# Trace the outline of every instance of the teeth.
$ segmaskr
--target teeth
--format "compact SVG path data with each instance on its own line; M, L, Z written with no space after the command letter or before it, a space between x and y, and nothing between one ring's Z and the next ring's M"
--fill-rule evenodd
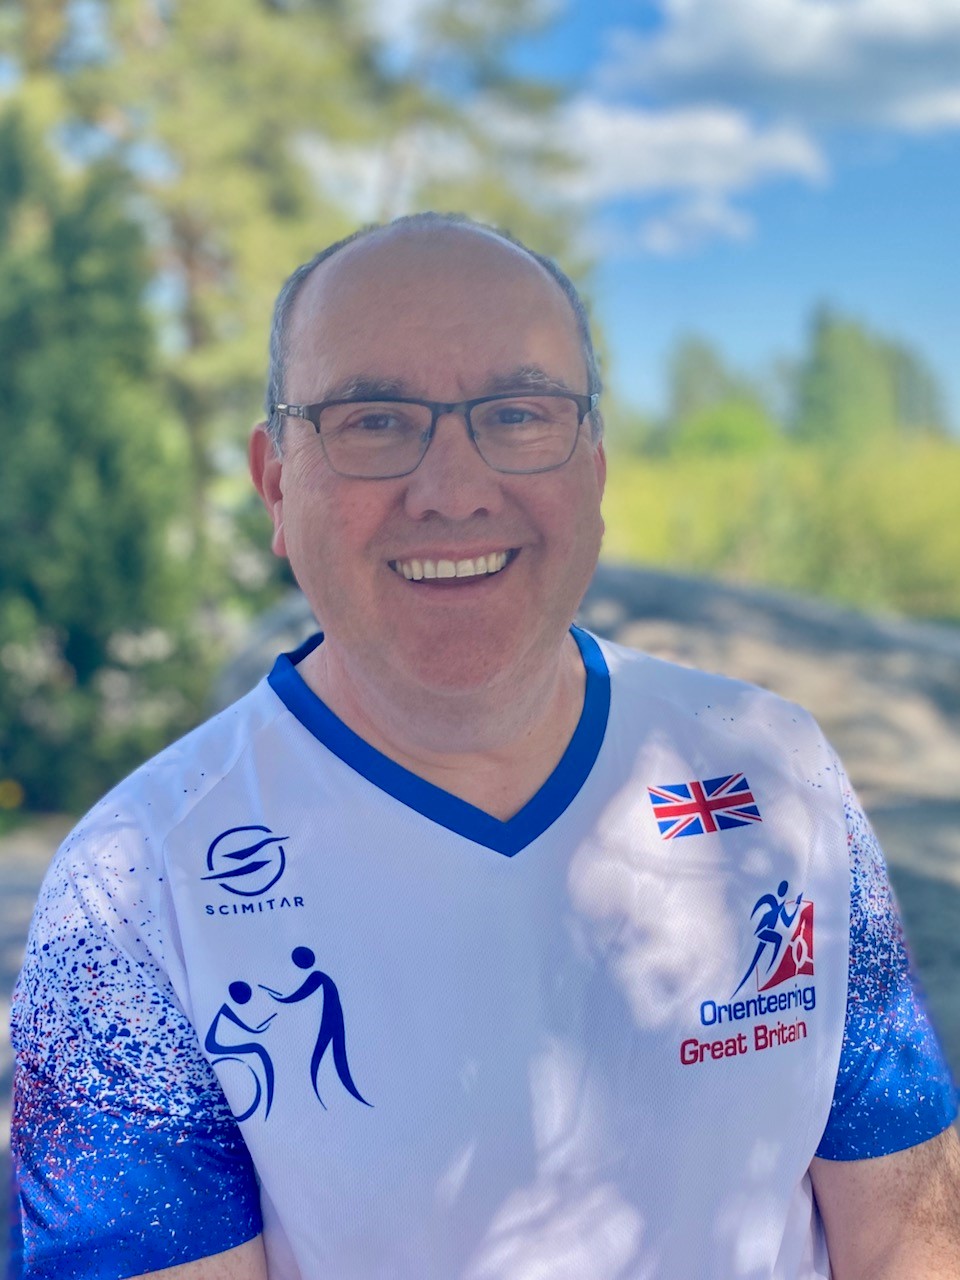
M465 578L493 574L503 569L509 557L508 551L490 553L471 559L466 558L456 561L442 559L435 562L430 560L393 561L390 566L408 580Z

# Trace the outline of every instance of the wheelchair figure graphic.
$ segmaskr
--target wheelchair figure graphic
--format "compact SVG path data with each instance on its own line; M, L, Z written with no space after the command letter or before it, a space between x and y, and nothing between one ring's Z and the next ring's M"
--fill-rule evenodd
M281 1008L253 1026L233 1006L246 1007L253 997L253 989L248 982L237 980L228 985L229 1001L223 1002L213 1019L203 1041L215 1069L227 1063L239 1063L247 1069L253 1080L252 1100L234 1118L239 1122L250 1119L263 1107L263 1120L269 1117L276 1091L276 1072L270 1053L261 1041L244 1038L265 1036ZM351 1096L366 1106L372 1106L357 1088L348 1063L343 1009L337 985L330 976L315 967L316 955L308 946L296 946L290 955L297 969L310 971L289 995L260 982L256 985L280 1006L299 1004L320 991L322 1000L319 1027L310 1058L309 1073L314 1093L323 1108L328 1109L319 1092L318 1077L321 1064L329 1049L339 1081Z

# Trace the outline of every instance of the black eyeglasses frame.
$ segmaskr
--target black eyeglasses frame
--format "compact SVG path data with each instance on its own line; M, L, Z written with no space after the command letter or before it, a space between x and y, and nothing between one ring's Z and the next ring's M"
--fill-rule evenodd
M278 402L272 406L271 415L278 414L310 422L314 427L327 463L335 473L345 478L360 479L396 479L412 474L422 462L434 437L439 417L448 414L461 414L469 438L483 461L499 474L530 475L555 470L569 462L575 450L584 418L596 409L600 398L599 393L584 394L554 390L528 389L477 397L459 402L439 402L403 396L382 396L337 398L307 405L295 405ZM421 452L414 465L401 472L372 476L341 471L331 462L320 426L320 417L324 409L348 404L404 404L420 406L431 410L430 428L424 432ZM493 466L484 455L473 427L471 413L476 406L501 400L521 399L526 397L566 399L575 403L578 412L577 428L568 455L561 461L533 469L510 469Z

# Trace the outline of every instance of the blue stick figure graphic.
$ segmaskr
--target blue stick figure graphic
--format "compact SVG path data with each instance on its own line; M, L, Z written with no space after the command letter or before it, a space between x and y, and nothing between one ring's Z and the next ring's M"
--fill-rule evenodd
M269 1054L261 1045L252 1042L236 1044L221 1043L218 1038L220 1033L219 1025L223 1020L251 1034L261 1034L277 1015L273 1013L256 1027L249 1026L236 1014L226 1001L217 1012L205 1037L204 1045L208 1053L223 1055L213 1061L213 1066L225 1061L240 1062L247 1066L253 1076L256 1087L254 1101L248 1109L235 1117L239 1122L247 1119L257 1110L263 1096L259 1075L244 1057L256 1056L263 1066L266 1094L265 1118L269 1116L274 1092L274 1069ZM235 981L228 988L231 999L238 1005L248 1004L252 996L252 989L246 982Z
M783 942L783 936L776 927L782 922L787 929L791 927L801 908L803 893L798 895L793 912L789 913L786 909L786 898L789 883L785 880L778 885L776 898L770 893L762 895L755 905L751 913L751 919L762 908L766 908L756 925L754 932L758 940L758 945L746 973L733 994L736 995L756 968L764 951L769 944L773 947L773 953L765 971L769 973L776 961Z
M311 1077L314 1091L322 1106L326 1107L319 1093L317 1081L320 1064L328 1047L332 1046L333 1060L340 1080L349 1093L365 1105L371 1106L358 1090L351 1076L346 1054L344 1021L341 1002L335 982L326 974L313 968L316 958L314 953L309 947L297 946L290 956L297 967L311 971L301 985L287 996L271 988L260 984L278 1003L291 1004L306 1000L318 990L322 990L323 996L321 1022L310 1065Z

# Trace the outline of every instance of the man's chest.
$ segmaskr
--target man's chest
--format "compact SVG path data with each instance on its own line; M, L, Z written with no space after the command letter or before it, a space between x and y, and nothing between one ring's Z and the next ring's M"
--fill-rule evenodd
M830 1103L830 1056L838 1052L845 952L845 889L794 798L782 813L765 800L764 821L691 838L664 839L652 794L631 781L512 859L475 847L410 813L289 805L281 815L256 810L223 831L196 831L194 868L178 857L174 875L191 1017L298 1256L344 1267L346 1258L387 1256L401 1228L414 1258L434 1257L439 1277L480 1267L508 1216L554 1203L561 1187L622 1225L640 1218L651 1241L704 1207L706 1182L744 1194L762 1184L794 1186L803 1173Z

